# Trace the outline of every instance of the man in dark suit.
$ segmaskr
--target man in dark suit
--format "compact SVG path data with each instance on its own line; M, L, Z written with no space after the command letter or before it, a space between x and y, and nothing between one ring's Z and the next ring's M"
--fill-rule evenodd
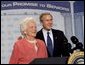
M52 29L53 20L52 22L53 18L53 16L49 13L42 13L40 16L40 21L42 24L43 28L38 32L37 33L36 38L40 39L44 41L47 47L48 55L50 57L56 57L69 56L69 54L65 46L65 45L67 41L67 40L63 32L59 30Z

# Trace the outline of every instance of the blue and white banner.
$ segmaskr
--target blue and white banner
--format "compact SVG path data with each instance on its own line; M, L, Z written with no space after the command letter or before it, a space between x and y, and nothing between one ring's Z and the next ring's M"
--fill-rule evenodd
M70 12L70 3L68 2L54 1L2 1L1 4L1 10L15 9L34 9L47 10L55 11L64 12Z
M76 1L74 4L74 13L83 12L84 12L84 1Z

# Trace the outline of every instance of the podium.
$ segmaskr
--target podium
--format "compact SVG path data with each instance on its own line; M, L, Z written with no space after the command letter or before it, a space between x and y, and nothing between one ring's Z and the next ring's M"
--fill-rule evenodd
M36 59L29 64L67 64L67 57L50 57L48 58L42 58Z

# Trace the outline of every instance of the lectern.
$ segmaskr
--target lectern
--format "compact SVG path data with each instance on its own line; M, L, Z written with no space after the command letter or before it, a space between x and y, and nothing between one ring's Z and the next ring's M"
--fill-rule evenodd
M65 57L50 57L48 58L42 58L36 59L29 64L67 64L67 59L69 58Z

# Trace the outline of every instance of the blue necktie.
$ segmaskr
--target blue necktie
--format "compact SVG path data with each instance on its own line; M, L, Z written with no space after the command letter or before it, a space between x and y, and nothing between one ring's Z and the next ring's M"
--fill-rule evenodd
M47 47L50 54L52 57L53 53L52 42L52 41L49 35L49 32L47 32Z

